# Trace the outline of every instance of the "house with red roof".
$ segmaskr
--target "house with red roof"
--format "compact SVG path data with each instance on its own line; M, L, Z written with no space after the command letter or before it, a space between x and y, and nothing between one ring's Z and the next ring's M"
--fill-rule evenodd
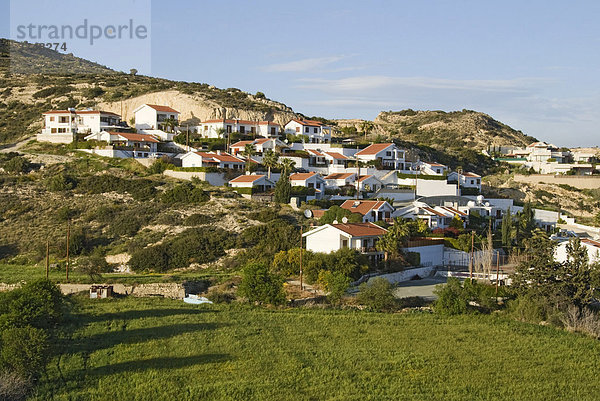
M363 217L363 222L368 222L383 221L391 219L394 208L387 201L369 200L346 200L340 207L348 210L354 213L360 213Z
M455 216L459 217L463 222L463 226L468 220L469 216L466 212L450 206L432 206L426 203L418 201L415 201L410 205L396 210L393 214L393 218L399 218L425 221L430 229L443 228L441 229L448 228Z
M388 230L369 222L365 223L350 223L338 222L333 224L326 224L315 228L303 234L303 236L306 240L306 249L313 252L326 253L330 253L335 252L341 249L353 249L369 256L374 263L383 259L383 252L377 251L376 246L377 242Z
M581 238L580 241L581 245L586 251L588 258L589 264L600 262L600 241L595 239L587 238ZM561 240L555 249L554 257L557 262L563 263L567 261L569 257L569 253L567 247L570 241L568 240Z
M372 144L356 153L355 157L362 161L370 164L372 163L379 168L391 170L403 170L408 169L407 163L405 159L405 151L399 148L393 143L379 143L375 144Z
M383 183L377 178L373 175L362 175L358 177L359 187L359 191L369 193L373 193L379 190L384 187Z
M314 172L307 173L295 173L290 175L289 180L292 187L302 187L310 189L314 189L314 195L307 195L307 200L316 199L320 199L324 196L325 184L325 180L318 174Z
M348 186L354 186L356 178L356 173L333 173L324 177L325 182L327 187L332 188L336 188Z
M279 124L269 121L257 121L234 119L212 119L201 122L198 133L207 138L222 138L229 134L236 132L245 135L249 135L254 137L258 136L268 138L275 138L279 136L280 130Z
M448 183L455 183L459 184L460 188L472 188L481 191L481 176L477 174L470 172L458 173L460 172L452 172L448 174L447 179Z
M90 134L83 139L87 140L95 140L101 142L105 142L109 145L103 149L108 150L113 150L112 155L94 152L103 155L111 157L126 157L145 158L158 156L158 145L161 141L153 135L125 132L104 131ZM118 154L113 151L120 151Z
M420 162L418 166L420 174L431 175L444 175L448 172L448 167L442 164L434 162Z
M54 110L43 113L43 127L41 133L36 136L38 141L57 143L72 143L77 134L96 134L106 130L114 130L128 128L127 125L121 122L121 116L111 112L92 110L80 110L71 109L67 110Z
M285 148L287 148L287 144L286 144L277 138L259 138L254 140L248 140L240 141L230 145L230 152L234 155L238 155L245 151L246 145L252 145L255 151L257 156L262 156L264 152L268 149L278 152Z
M264 175L253 175L242 175L233 179L229 181L229 186L233 188L244 189L250 189L245 191L240 190L245 195L249 195L252 193L264 193L275 187L275 183L270 180Z
M285 134L290 134L298 136L303 136L307 137L309 143L330 143L332 135L333 128L319 121L303 119L292 119L285 125L284 130Z
M173 120L176 127L179 121L179 112L171 107L163 105L143 104L133 111L135 119L135 128L138 130L161 130L167 132L172 131L171 127L167 124L165 124L166 121Z
M213 167L225 169L243 170L245 167L245 161L225 152L217 151L215 152L189 152L182 156L181 157L182 167Z

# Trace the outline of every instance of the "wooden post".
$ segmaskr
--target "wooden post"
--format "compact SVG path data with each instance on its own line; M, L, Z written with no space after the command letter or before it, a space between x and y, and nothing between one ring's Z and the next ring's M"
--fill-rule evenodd
M497 257L496 282L495 294L496 298L496 302L498 303L498 297L499 279L499 258L500 256L498 252Z
M473 274L473 268L474 244L474 231L472 231L471 246L470 260L469 267L469 276L470 282L472 282Z
M357 171L357 175L356 179L357 183L356 192L356 200L360 199L359 198L360 190L360 181L359 183L360 177L360 173L359 160L357 154L359 150L357 145L357 153L355 154Z
M69 279L69 267L70 261L69 257L70 239L70 219L68 222L67 230L66 249L66 279L67 283Z
M46 260L45 267L46 279L50 278L49 277L49 240L47 240L46 247Z
M300 284L301 292L303 289L303 269L302 264L303 244L303 227L301 224L301 229L300 248Z

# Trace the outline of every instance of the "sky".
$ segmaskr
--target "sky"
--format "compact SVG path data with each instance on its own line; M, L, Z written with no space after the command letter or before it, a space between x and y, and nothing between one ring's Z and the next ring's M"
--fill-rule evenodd
M75 26L85 17L102 25L109 19L132 19L148 27L148 39L135 41L112 41L99 39L97 44L85 47L76 42L68 44L74 54L123 71L136 67L141 73L181 81L205 82L223 88L235 87L253 93L260 90L270 98L284 103L301 113L329 118L375 118L380 111L411 109L448 111L466 109L482 111L524 133L563 146L599 146L600 106L600 2L590 1L413 1L284 1L256 0L252 1L104 0L99 8L97 2L66 1L14 0L11 18L0 12L0 34L3 38L15 33L15 24L24 18L63 22L66 15ZM9 0L0 0L0 11L11 8Z

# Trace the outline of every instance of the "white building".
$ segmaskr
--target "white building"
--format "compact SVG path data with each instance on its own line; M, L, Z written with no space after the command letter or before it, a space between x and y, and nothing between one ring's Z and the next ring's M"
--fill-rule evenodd
M115 132L101 131L103 132L90 134L83 139L87 140L95 140L105 142L109 145L109 150L117 150L129 152L130 157L144 158L153 157L157 157L159 139L151 135L132 133Z
M38 141L57 143L70 143L74 141L76 134L88 134L99 133L106 130L113 130L127 127L121 123L121 118L118 114L102 111L84 110L78 111L72 109L68 110L61 110L49 111L43 114L44 125L41 133L36 136Z
M229 134L236 132L244 135L259 136L268 138L271 137L278 137L280 132L280 126L274 122L266 121L256 121L233 119L214 119L201 122L198 133L207 138L222 138Z
M355 155L361 162L376 162L380 164L381 168L386 169L399 170L403 170L407 169L407 164L405 160L405 151L400 149L393 143L381 143L379 144L372 144L356 153Z
M164 122L168 120L173 120L176 127L179 123L179 112L168 106L148 104L143 104L134 110L135 122L135 128L138 130L153 130L172 131Z
M214 167L226 169L232 169L243 170L245 166L245 161L224 152L218 151L214 152L189 152L182 156L181 155L182 167Z
M481 176L471 172L460 173L456 172L451 172L447 178L448 183L454 182L459 184L461 188L474 188L481 192Z
M382 182L373 175L361 175L358 180L359 184L359 191L363 192L372 193L376 192L383 187Z
M387 201L365 200L346 200L340 207L348 210L353 213L357 213L363 215L363 222L387 221L391 219L394 209Z
M293 119L285 125L284 130L286 134L301 135L308 137L308 142L313 143L327 143L331 142L332 128L318 121L310 120L305 120Z
M325 185L325 181L319 174L312 172L308 173L299 173L291 174L289 178L290 183L292 186L303 187L316 190L314 196L307 196L307 200L316 199L321 199L324 194Z
M444 175L448 172L448 167L442 164L434 162L420 162L419 164L420 172L427 175Z
M264 175L242 175L229 181L229 186L235 188L252 188L253 193L263 193L275 187L275 183L270 180Z
M347 186L354 186L356 178L356 173L333 173L323 177L326 183L326 187L332 188L336 188Z
M261 138L250 141L240 141L235 143L230 146L230 151L233 155L237 155L245 151L246 145L251 145L258 156L262 156L265 151L269 149L278 152L287 147L287 144L276 138Z
M372 223L339 223L337 224L327 224L316 228L303 234L306 239L306 249L313 252L330 253L346 248L353 249L370 256L372 260L381 260L383 257L383 252L377 251L376 244L380 237L388 231Z
M589 263L593 263L600 262L600 242L595 240L584 238L580 239L581 244L587 251ZM554 256L556 261L562 263L566 262L568 259L567 246L569 243L569 241L561 241L556 247Z

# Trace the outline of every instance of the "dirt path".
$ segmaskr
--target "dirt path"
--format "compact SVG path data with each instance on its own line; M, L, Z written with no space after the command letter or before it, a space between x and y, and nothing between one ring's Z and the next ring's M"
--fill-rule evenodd
M12 144L8 144L8 145L0 149L0 153L4 153L17 152L31 140L36 138L33 136L24 139L18 142Z

